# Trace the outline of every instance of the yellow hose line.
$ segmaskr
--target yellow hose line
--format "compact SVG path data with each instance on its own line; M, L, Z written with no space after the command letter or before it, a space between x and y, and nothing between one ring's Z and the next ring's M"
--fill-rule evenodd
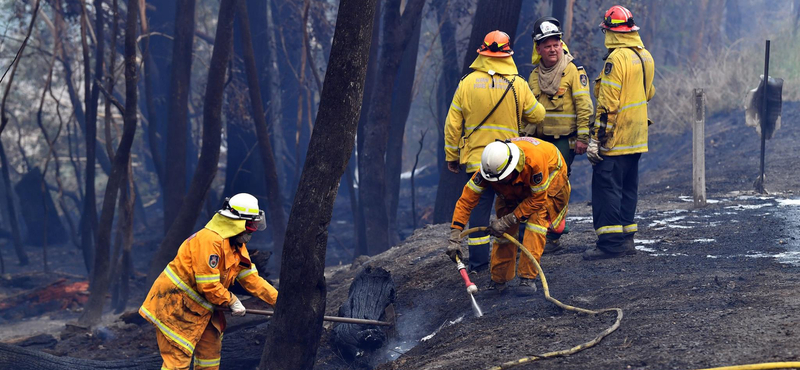
M800 362L772 362L770 363L751 364L745 365L737 365L733 366L719 367L703 369L698 370L752 370L775 369L796 369L800 368Z
M545 275L540 265L533 255L520 243L515 238L505 232L503 236L517 246L533 263L539 274L546 300L547 300L564 309L594 315L615 311L617 314L617 318L614 324L596 336L593 340L565 350L555 351L533 356L522 358L517 360L504 363L498 366L491 367L490 370L502 370L537 360L554 357L570 355L593 346L600 342L603 338L617 329L620 325L623 315L622 309L616 308L610 308L598 310L590 310L564 304L550 296L549 289ZM486 227L478 227L464 230L459 237L463 238L472 233L486 230Z
M533 255L518 241L513 237L504 232L503 236L514 244L532 261L538 272L542 283L544 293L547 300L566 310L575 311L594 315L607 312L617 311L617 319L613 325L602 332L592 340L569 349L565 350L549 352L544 354L527 357L504 363L498 366L491 367L489 370L502 370L537 360L554 357L570 355L593 346L600 342L603 338L617 329L620 325L623 315L622 309L616 308L608 308L595 311L576 307L564 304L550 296L549 289L545 275L540 265ZM779 369L800 369L800 362L773 362L769 363L763 363L699 369L697 370L756 370ZM486 230L486 227L477 227L465 230L460 235L461 239L472 233Z

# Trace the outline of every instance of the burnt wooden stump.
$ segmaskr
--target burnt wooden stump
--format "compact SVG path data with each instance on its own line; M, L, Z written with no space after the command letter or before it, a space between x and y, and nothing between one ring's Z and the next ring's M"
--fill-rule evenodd
M379 320L387 320L385 312L390 311L395 299L395 288L390 273L382 268L373 268L368 266L355 278L350 287L347 301L339 308L339 316L362 319ZM388 337L386 328L371 325L349 324L338 324L334 326L331 341L333 345L340 353L344 359L350 361L363 357L367 354L383 346Z

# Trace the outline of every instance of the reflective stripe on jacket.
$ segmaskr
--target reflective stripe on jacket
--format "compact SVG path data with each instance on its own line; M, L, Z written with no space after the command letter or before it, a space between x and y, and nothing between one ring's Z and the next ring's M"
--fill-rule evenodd
M655 95L655 88L652 83L655 69L654 61L650 53L641 46L616 47L608 57L594 88L597 99L597 109L592 134L601 144L600 151L602 155L612 156L648 152L648 118L647 103ZM646 74L646 81L642 74L642 61ZM626 37L639 37L636 35L626 35ZM623 36L613 35L619 38Z
M476 70L464 77L460 82L453 98L444 127L446 161L456 161L467 166L467 172L477 171L480 166L480 158L484 147L496 139L503 140L519 136L519 124L517 119L530 123L540 123L545 115L545 111L532 94L525 79L515 74L505 74L501 76L502 70L493 69L494 77L484 70ZM474 131L497 104L508 86L507 80L513 81L512 88L494 112L478 130ZM491 63L504 58L491 58L479 56L479 60Z
M560 152L553 144L529 137L511 139L518 146L524 156L524 166L514 181L509 184L501 184L484 180L480 172L476 172L464 187L454 211L451 227L462 230L467 223L471 212L477 204L484 189L490 186L494 189L498 197L508 204L518 203L513 212L520 222L524 222L545 207L546 199L559 193L565 186L569 186L567 175L567 167ZM558 220L560 209L554 210L557 214L547 215L550 220Z
M192 354L195 346L214 313L214 306L226 307L234 300L228 289L234 280L238 280L243 287L257 297L272 305L276 303L278 291L258 275L255 265L251 263L246 245L236 248L231 247L229 240L230 236L224 238L217 232L219 223L230 223L227 218L218 214L206 227L188 238L182 243L174 260L170 262L154 283L139 311L142 316L153 324L168 338L188 354ZM224 316L219 315L221 323L215 324L222 333L224 329ZM244 231L244 222L240 228Z
M570 135L577 132L577 139L588 144L589 138L589 122L593 112L593 105L588 84L588 78L583 67L578 67L573 63L569 63L563 73L557 94L552 96L542 93L538 81L538 66L534 69L529 78L529 85L534 95L546 110L544 121L536 127L536 137L544 135L557 137Z

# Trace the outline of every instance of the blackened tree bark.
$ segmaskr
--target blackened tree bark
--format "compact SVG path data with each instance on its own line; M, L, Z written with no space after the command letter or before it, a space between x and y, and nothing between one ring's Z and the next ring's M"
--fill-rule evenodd
M397 213L399 201L400 183L400 176L402 168L403 141L406 125L411 107L413 88L415 78L417 55L419 48L421 21L417 21L413 29L411 39L402 56L392 100L389 130L389 138L386 155L387 200L389 241L389 245L395 245L399 243L397 219Z
M161 127L162 120L157 111L157 104L155 101L153 85L154 73L158 78L159 74L152 56L150 44L151 40L150 31L148 23L145 0L139 0L140 23L142 36L143 35L141 48L142 52L143 70L144 98L148 124L146 124L148 141L151 156L159 184L163 190L167 179L173 179L176 177L167 177L164 167L165 166L162 156L163 145L159 145L161 141L158 137L158 131ZM166 216L169 209L164 201L165 211L164 213L166 221ZM164 84L160 81L155 81L157 85L161 86ZM177 38L173 44L177 46ZM162 102L159 106L164 106ZM160 99L161 102L166 99ZM162 191L163 195L166 191Z
M469 73L469 67L477 56L477 48L483 41L486 34L494 30L505 31L513 42L515 38L521 8L522 0L501 1L479 0L477 5L469 42L462 69L462 75ZM465 176L460 176L449 171L446 166L440 166L440 176L434 214L434 222L441 223L450 221L456 203L461 193L466 180ZM443 140L438 150L443 150ZM444 116L440 120L445 120Z
M282 124L282 106L280 78L281 74L279 69L278 54L278 49L275 35L276 29L273 14L273 0L266 0L264 7L266 15L265 29L263 30L266 43L266 48L258 48L261 49L266 49L266 66L264 69L265 81L268 93L267 110L269 117L271 132L271 138L275 155L279 163L287 163L286 154L288 150ZM278 166L277 170L279 175L280 184L283 188L288 185L288 172L285 166ZM250 0L251 4L253 2L259 3L261 1L255 0Z
M164 177L164 231L168 230L180 209L186 189L186 169L188 116L188 101L190 89L193 43L195 27L195 0L178 0L175 21L175 39L173 44L172 63L172 72L170 76L170 92L167 134L166 158L171 159L165 163L166 170L169 175Z
M359 194L360 202L369 207L363 207L368 252L371 256L389 249L388 222L388 214L386 206L386 195L385 158L389 136L389 130L394 79L398 71L402 54L409 42L416 24L419 20L425 0L409 0L401 17L400 12L401 0L390 0L386 2L383 14L383 44L380 51L375 88L367 122L364 128L364 142L363 150L359 152Z
M557 19L564 25L566 6L566 0L551 0L552 10L551 12L553 17Z
M437 167L439 174L439 179L434 207L433 223L448 223L451 219L453 209L460 193L453 190L462 188L464 184L462 177L450 172L447 168L444 146L444 123L452 99L458 84L459 74L455 35L455 26L444 4L439 4L436 8L438 20L441 25L440 34L443 59L442 64L442 72L439 79L437 94L437 121L438 125L437 152Z
M2 176L6 186L6 194L8 206L8 214L12 231L13 244L19 260L19 264L23 266L29 263L27 255L22 245L14 200L12 195L13 187L11 183L9 171L9 164L2 144L0 141L0 164L2 167ZM34 5L31 21L25 38L13 62L11 73L10 73L0 106L0 135L9 121L7 116L6 105L7 99L13 83L14 76L25 48L29 39L40 8L40 2L37 0Z
M190 233L201 210L208 191L217 171L220 151L221 137L221 112L227 65L231 55L233 42L233 25L236 9L236 0L221 0L214 46L209 67L203 112L203 141L197 168L192 179L191 184L182 204L178 215L167 232L150 266L148 277L148 282L152 283L162 270L174 257L181 243Z
M97 153L104 154L103 149L98 150L96 126L98 96L99 92L92 74L87 38L88 18L87 13L84 7L81 15L80 26L84 75L85 122L84 127L85 148L86 152L85 193L83 208L80 224L81 228L81 238L82 248L85 254L89 254L88 260L93 261L95 256L94 251L95 247L93 231L96 230L97 220L97 213L95 201L95 166ZM102 66L102 57L103 37L99 37L97 44L97 56L100 61L95 64ZM102 77L102 67L95 71L98 77ZM97 17L102 18L102 11L97 11ZM102 36L102 22L101 26L98 31Z
M251 106L253 110L253 116L258 139L258 146L264 168L265 181L268 197L268 210L274 245L273 254L280 260L286 226L286 220L282 204L282 197L274 158L261 99L261 94L256 67L247 8L247 4L243 1L238 2L238 16L241 26L241 40L246 72L247 75Z
M102 315L106 295L110 282L109 254L111 241L111 234L117 197L121 185L126 178L131 149L137 125L137 73L136 50L137 22L139 14L139 0L128 0L125 36L125 54L124 61L125 83L125 110L122 136L115 154L111 174L108 178L100 217L95 239L96 243L94 266L90 283L90 295L84 311L79 320L82 324L91 326L98 323ZM98 32L98 39L102 37Z
M311 369L314 363L322 329L322 320L325 310L326 290L324 272L327 232L339 183L353 148L363 90L370 45L369 41L372 28L372 18L376 0L341 0L331 54L327 68L320 106L298 190L290 216L282 261L283 268L280 273L281 293L272 322L259 369Z
M357 152L354 157L364 149L364 130L367 125L375 85L377 80L378 58L378 53L380 49L380 31L382 7L382 0L376 1L376 8L373 17L373 24L372 33L370 41L371 45L368 64L366 74L366 78L358 127L357 132ZM364 207L361 199L357 199L357 204L358 208L354 212L356 232L358 236L357 243L357 247L354 256L365 255L370 254L367 248L366 231L364 216ZM357 162L350 166L353 170L347 169L353 173L353 178L361 160L357 158Z

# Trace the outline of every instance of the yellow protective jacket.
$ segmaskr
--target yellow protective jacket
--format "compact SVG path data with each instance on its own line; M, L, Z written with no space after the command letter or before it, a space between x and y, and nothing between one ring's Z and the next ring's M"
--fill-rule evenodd
M573 62L569 63L563 73L558 91L555 95L551 96L542 92L539 86L538 75L538 66L534 69L529 78L529 85L534 95L546 110L546 115L541 125L537 125L535 136L540 137L544 135L557 137L570 135L577 132L577 139L585 143L589 142L589 124L593 111L593 105L590 94L586 72L582 66L578 66Z
M600 142L600 154L609 156L648 152L648 120L647 103L655 95L655 88L652 83L655 69L654 61L650 53L645 49L637 32L624 33L606 32L605 43L610 52L600 76L596 79L595 92L597 99L596 118L591 136ZM644 77L642 63L644 63Z
M520 222L527 222L529 218L536 218L538 211L546 210L546 220L535 219L537 224L544 227L543 232L551 225L541 225L546 221L557 224L564 216L563 211L566 207L566 202L546 202L548 197L556 197L558 193L565 194L567 203L569 198L569 184L567 174L567 169L560 151L551 143L528 137L511 139L520 149L522 157L516 168L519 174L513 182L509 184L485 181L479 171L475 173L465 186L454 210L451 227L462 230L469 220L470 213L478 203L482 192L487 188L491 186L505 204L518 204L513 212Z
M174 260L170 262L154 283L139 311L140 315L149 321L179 348L191 355L204 330L214 314L214 325L220 332L224 331L224 315L214 313L214 306L227 307L233 300L233 296L228 289L235 279L249 292L271 305L276 303L278 294L277 290L259 276L255 264L251 263L246 245L234 249L230 244L229 239L245 230L245 220L235 220L216 214L204 228L191 236L182 243Z
M497 139L503 140L519 136L521 120L535 124L541 122L545 114L544 108L537 102L526 82L519 74L512 58L496 58L479 55L470 67L475 70L462 78L453 98L444 127L446 161L458 161L465 165L467 173L479 170L481 154L485 146ZM478 126L497 104L508 86L508 81L512 81L512 87L501 103L484 124L475 131Z

